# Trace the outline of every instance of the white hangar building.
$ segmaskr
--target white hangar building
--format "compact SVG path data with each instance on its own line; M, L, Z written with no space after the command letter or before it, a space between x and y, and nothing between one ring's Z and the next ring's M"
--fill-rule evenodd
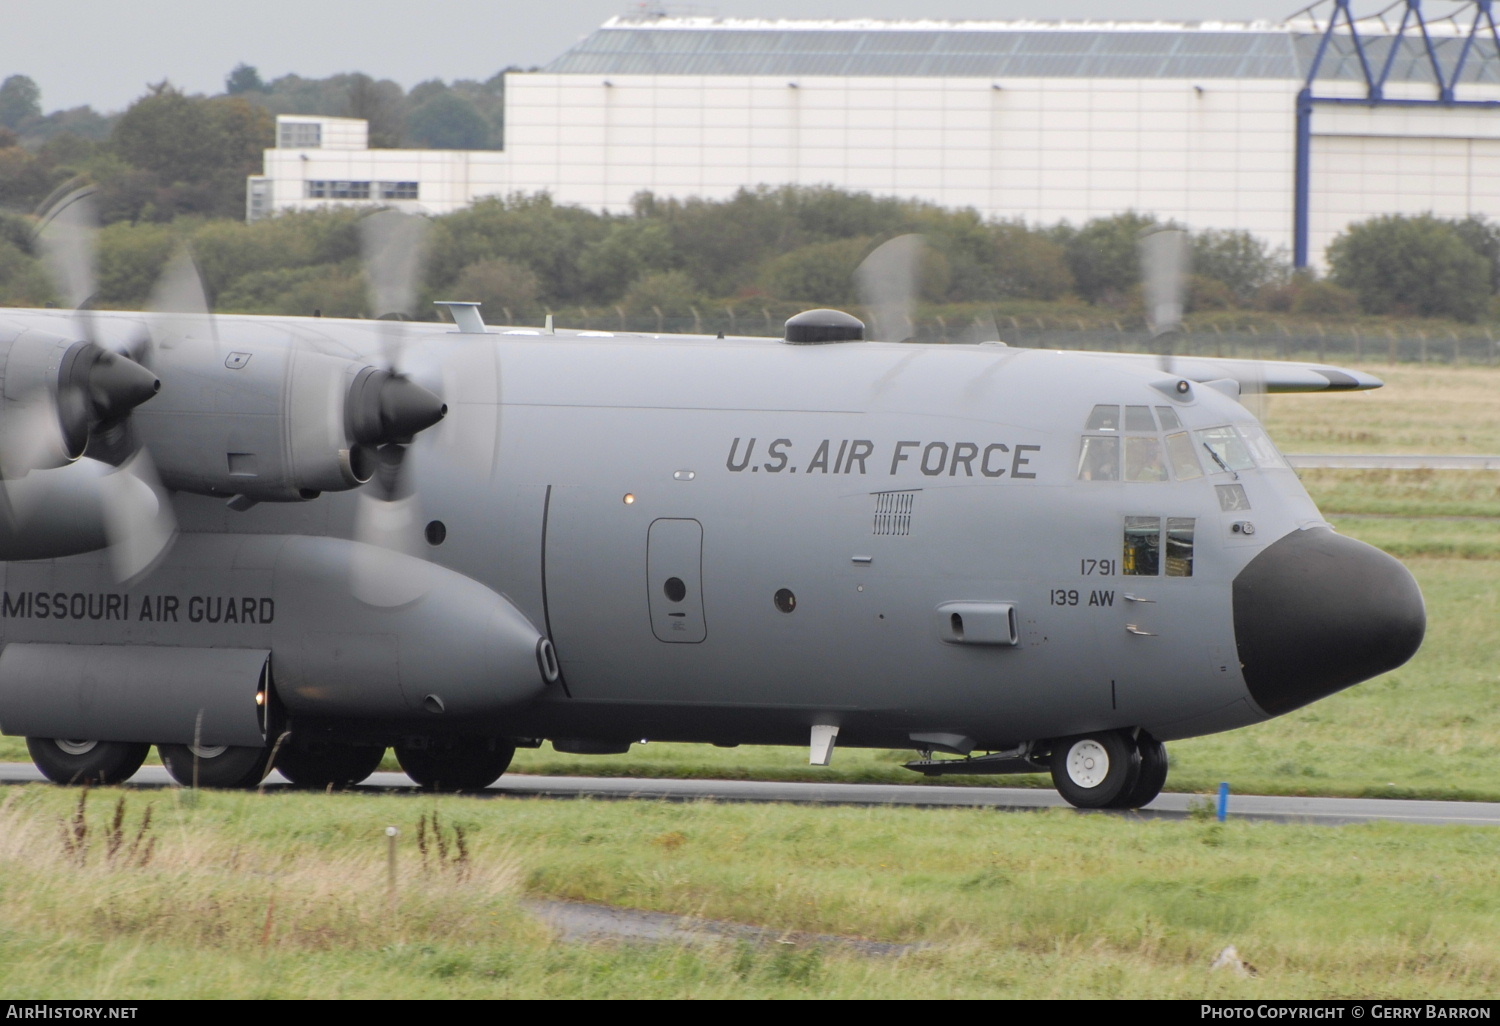
M547 191L559 202L624 212L637 192L723 198L744 187L798 183L910 197L1038 223L1073 221L1134 209L1176 219L1194 228L1247 229L1315 264L1343 225L1378 213L1500 214L1500 40L1487 3L1458 3L1449 19L1426 21L1416 0L1400 0L1378 17L1357 19L1348 0L1328 0L1286 23L744 21L697 18L614 18L539 71L507 75L504 150L470 152L367 149L364 122L333 118L280 117L277 143L248 187L248 216L334 203L389 204L445 214L486 195Z

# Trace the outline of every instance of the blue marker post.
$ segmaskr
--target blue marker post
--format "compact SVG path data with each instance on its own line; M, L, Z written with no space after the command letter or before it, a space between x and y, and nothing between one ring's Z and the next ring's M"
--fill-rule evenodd
M1224 822L1227 820L1230 790L1230 785L1226 782L1222 782L1219 788L1217 818L1219 822Z

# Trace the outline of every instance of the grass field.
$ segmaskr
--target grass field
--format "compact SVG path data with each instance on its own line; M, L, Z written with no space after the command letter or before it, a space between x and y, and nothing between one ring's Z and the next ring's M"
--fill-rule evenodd
M1360 367L1384 379L1386 387L1370 391L1317 395L1282 395L1269 397L1265 419L1270 432L1284 453L1356 453L1500 454L1500 367L1368 364Z
M1189 820L1169 822L1058 812L1017 815L978 811L838 808L278 793L94 792L80 818L77 791L32 786L7 788L0 801L0 992L11 998L396 997L1223 997L1492 997L1500 983L1500 894L1493 886L1497 849L1493 830L1379 825L1336 828ZM516 903L525 896L581 899L799 931L916 944L905 956L870 956L830 943L668 945L564 944ZM1217 953L1232 943L1257 976L1209 969ZM418 849L418 818L436 814L447 851L440 852L428 819L426 856ZM386 826L399 827L396 888L389 885Z

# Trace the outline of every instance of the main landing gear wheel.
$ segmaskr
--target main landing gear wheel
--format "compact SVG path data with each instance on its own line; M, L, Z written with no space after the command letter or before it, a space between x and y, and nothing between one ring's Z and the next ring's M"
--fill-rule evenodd
M1078 808L1108 808L1127 795L1131 795L1140 777L1141 757L1134 744L1121 732L1105 731L1056 740L1053 744L1050 763L1054 785L1065 800Z
M311 788L342 787L356 785L368 778L378 767L387 750L381 745L356 745L333 742L315 741L299 743L294 739L283 746L276 759L275 768L296 786Z
M168 772L180 785L222 789L249 789L257 787L269 772L272 749L235 746L207 746L160 744L157 749Z
M47 779L59 784L108 785L122 782L134 775L149 754L149 744L84 740L27 738L27 747L36 766Z
M441 791L475 791L484 789L497 780L507 769L514 755L514 747L497 739L463 739L439 743L423 748L396 746L395 753L404 772L424 790Z
M1134 787L1122 795L1111 807L1131 809L1141 808L1149 804L1159 795L1166 781L1169 769L1167 751L1162 743L1143 730L1138 733L1135 743L1141 762L1139 775Z

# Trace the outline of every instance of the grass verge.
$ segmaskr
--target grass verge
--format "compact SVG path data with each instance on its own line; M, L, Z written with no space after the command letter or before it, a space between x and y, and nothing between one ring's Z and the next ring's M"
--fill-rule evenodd
M1378 824L1334 829L1246 822L1158 821L1059 812L1013 815L976 811L410 798L390 795L94 793L78 845L78 791L29 786L9 788L0 800L0 990L13 998L394 997L1407 997L1487 997L1500 985L1500 898L1494 888L1494 831ZM697 947L562 943L516 904L525 895L573 898L800 931L921 944L922 949L893 960L829 948L727 943ZM1257 968L1254 978L1208 968L1229 943ZM125 855L150 804L151 857ZM449 847L443 856L429 827L425 858L418 844L418 818L435 816ZM389 887L386 829L399 826L396 887Z

